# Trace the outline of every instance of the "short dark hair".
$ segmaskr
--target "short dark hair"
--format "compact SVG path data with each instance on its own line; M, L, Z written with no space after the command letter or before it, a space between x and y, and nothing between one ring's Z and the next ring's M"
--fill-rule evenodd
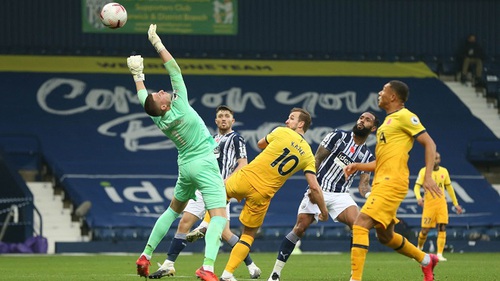
M391 87L396 93L399 99L404 103L408 100L409 96L409 88L406 83L403 82L398 80L393 80L389 82L389 83Z
M155 117L162 116L164 113L161 109L155 102L151 94L148 94L144 104L144 109L147 114Z
M303 121L304 123L303 129L304 133L308 130L312 122L312 118L310 114L305 110L301 108L293 108L291 111L291 113L296 112L300 112L299 117L299 121Z
M365 111L368 113L372 114L374 117L374 126L376 126L378 128L380 124L380 121L378 117L374 112L370 111Z
M216 108L216 113L217 113L222 110L225 110L230 112L232 116L233 114L234 116L234 114L233 110L229 107L225 105L221 105Z

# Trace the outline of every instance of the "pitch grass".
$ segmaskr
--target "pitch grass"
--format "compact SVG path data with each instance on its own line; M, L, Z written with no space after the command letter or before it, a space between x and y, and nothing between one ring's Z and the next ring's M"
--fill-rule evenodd
M124 254L120 255L112 255L100 254L98 255L0 255L0 280L48 280L52 281L63 280L144 280L136 275L135 262L137 255ZM350 258L348 253L337 253L313 254L305 253L301 255L292 255L282 273L281 280L289 281L308 280L340 280L347 281L350 277ZM446 253L448 261L439 263L435 270L435 280L439 281L482 280L500 280L500 253ZM397 280L422 280L423 276L417 262L392 252L374 253L368 254L364 275L364 281L382 280L386 281ZM163 280L197 280L194 273L197 268L201 266L203 258L202 254L180 255L175 266L177 273L175 277L164 277ZM252 253L253 260L263 271L260 280L267 280L274 264L276 253ZM230 254L221 252L216 263L216 274L221 274ZM235 277L239 280L250 280L247 269L241 264L235 273ZM155 271L157 267L156 262L162 262L166 255L162 253L156 253L153 259L151 270Z

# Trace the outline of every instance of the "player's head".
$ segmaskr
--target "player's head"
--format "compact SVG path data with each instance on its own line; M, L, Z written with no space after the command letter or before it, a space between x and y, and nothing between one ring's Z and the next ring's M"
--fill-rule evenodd
M232 109L225 105L221 105L216 108L216 115L215 122L218 128L220 133L226 133L230 131L231 131L232 127L235 122L234 115L234 113Z
M151 116L162 116L171 109L171 105L176 96L175 91L172 93L161 90L148 95L145 101L144 108L146 113Z
M311 125L312 121L311 115L305 110L301 108L293 108L290 113L288 118L285 123L287 127L293 129L291 130L297 131L298 129L303 131L305 133Z
M383 89L379 93L378 102L378 106L381 108L386 109L390 107L390 105L396 103L404 105L404 103L408 100L409 94L409 88L404 82L396 80L392 80L384 85Z
M435 156L434 165L434 169L437 169L439 166L441 162L441 157L439 152L436 152Z
M362 137L366 137L371 133L376 131L380 123L380 122L377 116L372 112L367 111L361 114L356 123L353 127L353 133L358 136Z
M398 80L393 80L389 82L390 86L394 91L396 94L396 95L401 102L404 103L408 100L409 96L409 88L406 83L403 82Z

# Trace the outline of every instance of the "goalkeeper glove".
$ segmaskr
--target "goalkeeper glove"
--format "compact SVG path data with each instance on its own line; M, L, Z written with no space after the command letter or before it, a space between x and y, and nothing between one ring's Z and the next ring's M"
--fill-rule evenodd
M145 79L143 72L144 67L143 62L143 58L139 55L134 55L136 56L131 56L127 58L127 64L131 73L132 73L135 82L142 81L146 80Z
M148 38L151 43L154 47L159 54L162 50L166 49L156 32L156 24L151 24L148 31Z

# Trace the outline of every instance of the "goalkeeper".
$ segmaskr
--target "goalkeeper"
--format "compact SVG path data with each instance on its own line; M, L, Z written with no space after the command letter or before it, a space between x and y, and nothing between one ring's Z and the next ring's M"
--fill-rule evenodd
M133 76L136 85L138 98L145 111L162 132L174 143L178 151L178 168L179 172L174 191L174 196L167 210L159 217L154 226L142 254L136 262L138 276L148 277L150 262L153 252L166 234L174 221L183 211L189 199L196 199L195 192L197 188L202 193L206 208L212 218L205 237L205 256L203 264L196 272L197 277L206 281L217 281L218 277L214 273L214 264L219 250L221 234L227 222L226 211L226 194L222 177L219 172L218 163L214 154L214 149L218 146L210 134L203 120L189 104L186 87L184 83L180 68L173 57L163 44L156 32L156 24L151 24L148 31L149 40L155 48L163 62L165 67L169 74L173 90L169 92L162 90L148 95L144 82L145 78L143 71L143 59L140 55L132 56L127 59L127 64Z

